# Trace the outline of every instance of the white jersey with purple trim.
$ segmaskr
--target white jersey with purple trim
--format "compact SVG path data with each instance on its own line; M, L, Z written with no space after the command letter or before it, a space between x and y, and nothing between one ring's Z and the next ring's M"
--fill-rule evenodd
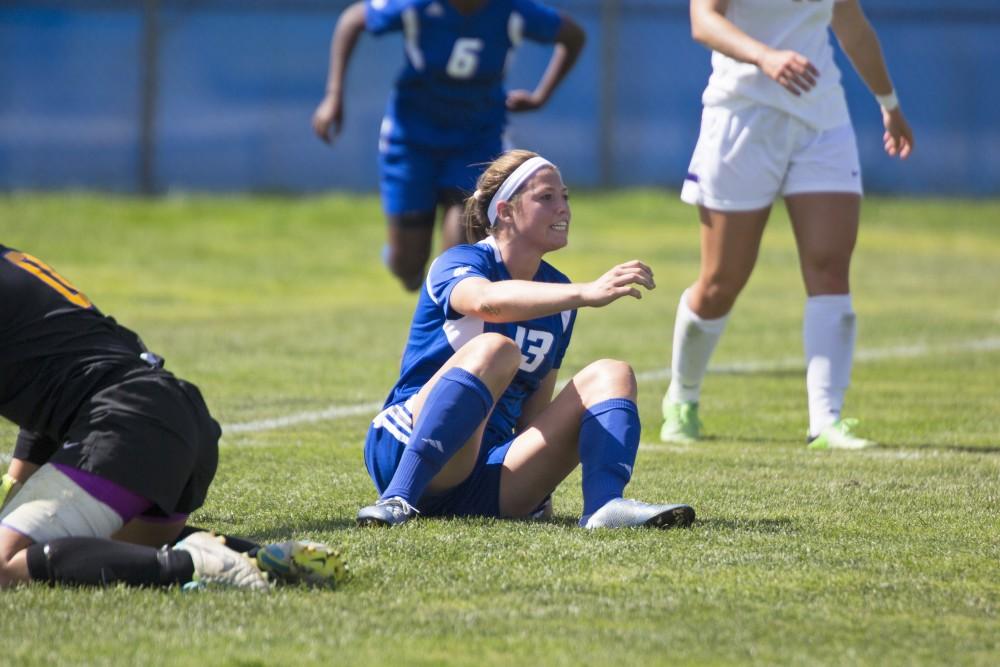
M835 63L829 33L834 4L843 0L729 0L725 17L748 35L776 49L796 51L810 60L819 72L816 87L797 97L768 77L755 65L738 61L718 52L712 54L713 71L703 96L704 106L722 106L736 110L754 103L776 108L794 116L813 128L823 130L841 126L851 121L840 81L840 72Z
M496 242L490 237L474 245L460 245L447 250L433 262L418 300L401 365L400 377L385 402L386 407L401 403L418 392L457 350L474 337L485 332L500 333L515 341L521 349L522 363L511 384L498 401L489 419L487 439L493 442L509 439L513 433L524 403L550 371L560 367L572 334L576 311L570 310L527 321L506 323L490 323L476 317L459 313L450 306L450 295L455 286L465 278L477 276L494 282L513 279L504 264ZM570 279L543 260L533 280L537 282L568 283Z

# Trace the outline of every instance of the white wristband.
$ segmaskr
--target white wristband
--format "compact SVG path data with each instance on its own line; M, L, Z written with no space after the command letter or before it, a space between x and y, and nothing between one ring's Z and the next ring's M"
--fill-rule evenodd
M886 95L875 95L875 97L880 106L887 111L891 111L899 107L899 101L894 90Z

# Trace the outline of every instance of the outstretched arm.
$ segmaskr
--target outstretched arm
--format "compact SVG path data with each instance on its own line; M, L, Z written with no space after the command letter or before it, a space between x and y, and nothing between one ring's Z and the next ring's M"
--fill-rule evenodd
M347 7L342 13L338 21L331 41L329 70L325 96L314 113L312 121L313 129L319 138L328 144L340 133L343 117L343 102L342 95L346 69L354 48L360 35L365 30L365 2L359 1Z
M507 280L492 282L484 278L474 277L467 278L456 285L450 296L450 306L459 313L476 317L488 322L502 323L528 320L582 307L601 307L627 295L640 300L642 296L637 284L652 290L655 286L651 269L637 259L614 267L595 281L588 283L546 283L522 280Z
M545 71L534 91L514 90L509 92L506 104L509 111L525 111L539 108L547 102L559 84L574 65L584 45L586 38L584 30L566 14L561 14L561 24L555 39L555 44L551 58Z
M728 0L691 0L690 11L693 39L707 47L739 61L756 65L766 75L796 96L813 88L820 73L806 57L794 51L775 49L751 37L726 18L725 14L728 6Z
M885 150L891 156L908 157L913 147L913 133L899 106L876 33L864 14L858 0L844 0L835 4L831 26L843 50L860 76L881 104L885 131L884 138Z

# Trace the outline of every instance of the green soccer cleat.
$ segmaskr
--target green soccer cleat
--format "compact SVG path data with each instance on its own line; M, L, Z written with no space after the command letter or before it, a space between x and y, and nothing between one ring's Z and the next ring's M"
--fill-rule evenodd
M256 562L260 569L270 575L274 580L289 584L303 584L315 587L335 588L347 580L349 569L340 550L321 543L301 540L294 540L266 545L257 551Z
M660 435L660 441L667 443L691 443L700 439L701 422L698 416L698 402L674 402L665 397L662 404L663 420Z
M859 423L857 419L849 418L839 420L824 429L816 436L810 439L807 448L815 450L835 449L858 450L877 446L876 442L862 438L854 433L854 429Z

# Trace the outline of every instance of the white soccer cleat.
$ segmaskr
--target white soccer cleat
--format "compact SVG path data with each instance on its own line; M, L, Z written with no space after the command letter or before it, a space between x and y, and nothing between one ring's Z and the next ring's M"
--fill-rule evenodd
M190 535L172 548L185 551L191 555L194 566L193 581L183 587L187 590L194 588L223 587L244 588L261 591L269 591L270 587L265 575L250 558L225 546L225 538L201 530Z
M357 516L357 525L362 526L384 526L388 527L400 525L419 516L420 512L401 497L396 496L379 500L374 504L361 509Z
M688 527L695 519L695 513L692 507L683 504L667 505L648 504L639 501L617 498L608 502L592 514L582 517L579 523L581 527L589 529L602 528L651 527L664 529L672 527Z

